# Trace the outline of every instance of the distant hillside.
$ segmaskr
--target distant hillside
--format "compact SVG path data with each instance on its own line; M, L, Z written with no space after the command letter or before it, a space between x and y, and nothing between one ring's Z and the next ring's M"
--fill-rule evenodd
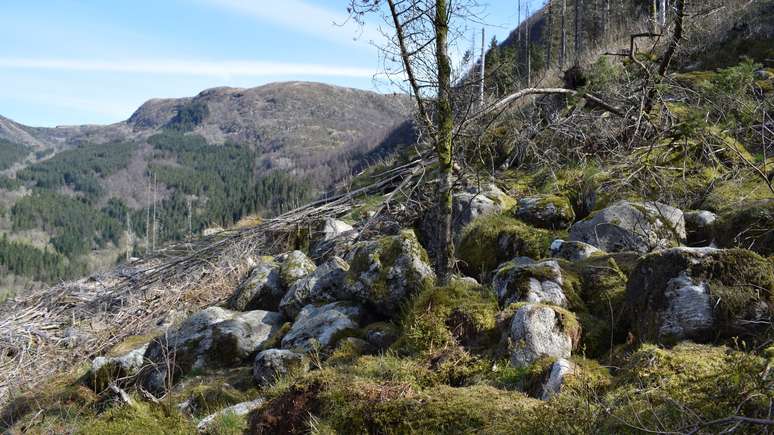
M0 116L0 213L0 232L16 245L0 244L0 250L23 250L30 259L23 265L0 264L0 276L25 275L37 281L68 278L113 264L122 252L146 253L149 246L196 235L211 227L226 227L251 214L270 215L293 207L364 167L397 144L413 142L413 131L408 125L411 101L403 97L307 82L285 82L248 89L224 88L207 89L194 97L175 99L152 99L141 106L128 120L105 126L28 127ZM42 272L43 264L54 264L58 273ZM0 287L19 287L5 282ZM26 263L40 264L31 268Z

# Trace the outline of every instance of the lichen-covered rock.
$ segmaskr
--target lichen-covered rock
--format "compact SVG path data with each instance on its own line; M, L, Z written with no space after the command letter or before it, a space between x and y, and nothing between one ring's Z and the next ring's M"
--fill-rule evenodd
M595 255L604 255L604 252L594 246L587 243L576 241L566 241L559 239L553 241L550 247L551 257L564 259L570 261L581 261Z
M461 261L460 267L468 275L477 277L486 276L501 264L519 256L523 256L538 259L546 257L551 243L556 238L556 234L548 230L535 228L511 217L500 214L494 214L477 219L465 229L456 254Z
M546 303L564 307L568 307L568 298L563 287L565 283L562 270L557 260L546 260L538 262L529 262L517 259L500 266L495 273L492 281L492 285L502 306L506 306L515 302Z
M542 228L556 230L569 228L572 224L575 218L575 214L571 205L568 199L564 197L555 195L542 195L521 198L513 211L516 217L532 225Z
M774 199L769 199L743 204L733 210L728 211L720 215L715 225L713 234L718 246L723 248L734 247L749 249L765 256L774 255Z
M713 226L717 218L717 214L704 210L698 210L694 211L688 211L684 213L687 241L688 245L697 247L710 246L713 240Z
M97 392L104 391L110 383L131 378L137 374L143 366L144 360L144 354L149 344L146 344L123 355L115 357L106 357L102 356L94 358L87 378L88 384Z
M168 386L168 382L195 369L210 369L239 366L282 325L282 317L279 313L262 311L236 312L217 307L210 307L193 315L186 320L176 330L170 330L150 343L143 357L149 364L140 375L142 384L145 389L153 393L163 392ZM169 368L173 368L173 373L168 373Z
M286 293L279 304L280 310L290 319L294 319L304 306L314 303L327 303L350 298L344 284L350 266L342 259L338 257L334 257L312 272L297 280Z
M348 299L364 303L383 315L394 316L404 301L416 292L433 285L435 278L427 254L418 241L413 231L405 230L395 236L387 236L374 241L365 241L357 243L346 257L350 267L346 280Z
M319 349L326 350L331 348L336 344L336 340L344 331L358 329L363 310L358 306L342 302L336 302L318 307L311 305L307 305L301 310L289 332L283 338L281 344L283 349L299 350L309 352Z
M633 251L642 253L646 253L656 249L668 248L678 244L686 238L684 217L681 210L664 204L654 202L636 203L625 201L620 201L573 225L570 230L570 240L588 243L607 252Z
M642 258L630 276L626 292L626 302L633 329L640 340L670 343L685 339L701 342L706 342L729 337L754 335L761 327L761 321L771 316L774 299L774 267L767 261L751 251L738 249L690 248L675 248L648 255Z
M272 257L261 257L245 279L227 301L227 307L232 310L241 311L259 310L276 311L278 310L279 303L285 293L285 290L281 283L279 266Z
M307 371L309 367L309 362L305 355L286 349L268 349L257 354L253 364L253 378L260 387L267 387L275 383L278 377L285 376L292 373L302 373Z
M575 370L575 364L564 358L558 358L551 366L549 373L548 378L542 387L541 398L543 400L547 400L560 392L566 376L571 375Z
M281 282L284 288L288 289L299 279L314 271L316 267L315 263L310 259L301 251L292 251L285 256L280 268L280 274Z
M580 336L580 328L572 313L554 306L539 304L524 304L514 314L510 324L509 337L511 341L511 364L517 367L524 367L528 366L542 357L569 358Z

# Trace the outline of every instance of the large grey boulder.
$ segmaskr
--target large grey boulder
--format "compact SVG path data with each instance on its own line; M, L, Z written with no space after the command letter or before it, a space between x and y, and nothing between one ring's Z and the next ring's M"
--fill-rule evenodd
M681 210L667 205L655 202L634 203L627 201L620 201L573 225L570 230L570 240L584 242L592 245L607 252L635 251L641 253L645 253L658 249L663 249L678 245L686 239L685 221Z
M515 216L524 221L532 225L543 228L556 230L561 229L567 229L573 222L575 218L575 214L571 205L567 198L555 195L540 195L525 197L520 199L517 206L514 210Z
M605 253L594 246L587 243L576 241L566 241L559 239L553 241L550 247L550 252L552 257L558 258L574 262L584 260L596 255L602 255Z
M542 386L541 396L541 400L548 400L552 397L560 392L566 377L574 373L576 369L575 364L564 358L559 358L551 365L548 377L546 381Z
M695 248L679 247L652 253L641 258L630 274L626 291L626 306L633 333L641 340L670 344L687 339L697 342L707 342L730 337L756 335L774 312L774 267L767 260L748 250L736 249Z
M241 311L259 310L276 311L278 310L279 303L285 293L285 290L281 283L279 266L272 257L261 257L245 279L227 301L227 307L232 310Z
M704 210L697 210L695 211L689 211L684 213L686 229L687 241L690 246L711 246L713 243L713 236L714 224L717 219L717 214Z
M350 298L344 284L350 267L342 258L334 257L319 267L314 271L299 279L293 284L284 296L279 304L280 309L289 319L294 319L304 306L314 303L327 303Z
M358 328L362 312L360 307L345 302L336 302L318 307L311 305L306 306L301 310L289 332L283 338L281 344L282 348L307 352L330 349L334 345L338 334L346 330Z
M287 375L296 372L306 372L310 366L308 360L303 354L285 349L268 349L257 354L253 364L253 376L257 384L261 387L267 387L275 383L278 377Z
M302 278L316 269L315 263L302 252L296 250L285 255L280 268L280 277L283 288L289 289L296 281Z
M350 267L347 279L347 294L349 299L367 304L382 315L395 316L403 302L413 294L426 287L433 285L435 278L434 272L429 264L429 258L412 230L403 230L398 235L383 237L379 240L358 242L346 257Z
M511 364L517 367L526 367L542 357L569 358L572 350L577 342L580 332L574 320L572 322L564 316L572 316L567 312L562 312L556 307L539 304L527 304L517 310L512 319L510 326L509 335L511 342Z
M210 307L191 316L176 329L170 330L150 343L144 355L145 360L150 364L141 372L141 382L145 389L153 393L163 392L169 382L196 369L212 369L234 367L244 363L283 323L283 317L278 313L258 310L247 312L236 312L217 307Z
M144 354L149 344L146 344L123 355L115 357L106 357L102 356L94 358L87 379L88 383L95 391L99 392L103 391L113 382L120 384L135 376L143 366L144 362Z
M505 263L496 270L492 283L494 289L502 306L506 306L514 302L547 303L565 307L569 304L563 288L564 282L562 269L556 260L546 260L538 262L522 259L517 259L510 262Z

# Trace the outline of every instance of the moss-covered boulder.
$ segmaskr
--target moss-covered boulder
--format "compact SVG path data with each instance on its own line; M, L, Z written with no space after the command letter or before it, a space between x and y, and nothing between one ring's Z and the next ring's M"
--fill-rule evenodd
M559 239L553 241L550 247L551 257L560 258L569 261L580 261L596 255L604 255L604 252L594 246L587 243L576 241L566 241Z
M286 290L281 283L279 266L273 257L260 257L257 261L257 263L232 295L228 299L226 305L230 310L243 311L258 310L277 311L279 303L283 296Z
M268 349L257 354L253 363L253 377L257 384L262 387L266 387L274 384L279 377L285 376L296 373L302 373L307 371L309 367L309 362L306 356L300 353L284 349Z
M262 311L236 312L217 307L210 307L195 314L183 322L180 326L151 341L144 355L147 364L138 376L144 388L155 394L164 393L170 382L195 370L207 370L239 366L248 360L258 349L282 324L282 316L278 313Z
M517 367L525 367L543 357L564 358L569 358L573 350L579 342L581 332L579 323L572 313L562 308L550 305L538 304L519 304L511 320L509 329L510 349L510 363Z
M563 270L558 260L545 260L537 262L523 258L518 258L499 266L494 275L492 285L497 295L501 306L506 306L516 302L543 303L566 307L570 306L577 307L582 304L578 294L580 289L578 276L567 270Z
M144 355L147 349L147 343L122 355L113 357L108 357L102 356L94 358L86 380L89 385L97 392L101 392L108 388L109 384L114 382L120 385L126 383L134 377L142 368L144 364Z
M751 250L765 256L774 255L774 199L769 199L743 204L733 210L728 211L720 215L714 226L714 239L719 247L739 247Z
M345 337L346 331L353 331L359 328L363 312L362 308L353 304L342 302L336 302L321 306L307 305L300 312L288 333L282 338L281 345L283 349L296 350L304 352L311 352L319 350L329 350L333 348L339 339Z
M349 264L349 270L345 278L346 292L349 298L364 303L382 315L392 317L398 312L402 303L414 294L433 285L435 280L435 275L429 263L428 255L419 242L414 232L410 230L405 230L394 236L386 236L377 240L358 242L347 255L346 260Z
M688 211L684 213L686 228L687 242L688 246L699 247L710 246L713 241L714 234L714 225L717 218L716 214L706 210L697 210L693 211Z
M521 198L515 208L511 211L515 216L521 220L537 227L555 230L566 229L571 226L575 218L575 214L569 200L565 197L557 195L541 195Z
M523 256L538 259L547 257L551 242L561 234L548 230L535 228L523 222L506 215L496 214L479 218L466 228L457 251L457 257L461 261L460 268L467 274L473 276L486 276L501 264L519 256Z
M739 249L689 248L675 248L644 256L629 277L626 293L626 308L632 323L632 328L640 340L667 343L672 343L682 339L689 339L699 342L707 342L737 336L754 336L760 329L763 321L771 316L774 302L774 269L770 262L750 251Z
M295 281L282 298L279 304L280 311L289 319L295 319L303 307L310 304L328 303L351 298L346 289L346 278L350 266L342 259L335 256L328 261L309 273Z
M664 204L652 202L637 203L626 201L620 201L591 215L587 218L574 224L570 230L570 240L588 243L607 252L633 251L643 253L678 245L686 238L684 217L681 210Z
M280 271L280 277L283 288L288 289L299 279L314 271L316 267L315 263L310 259L301 251L295 250L297 251L292 251L279 257L281 262Z

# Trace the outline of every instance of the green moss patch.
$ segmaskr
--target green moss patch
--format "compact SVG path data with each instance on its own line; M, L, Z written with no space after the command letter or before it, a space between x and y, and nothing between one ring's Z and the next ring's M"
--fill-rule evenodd
M739 247L749 249L765 256L774 255L774 198L766 200L758 201L743 204L734 210L721 214L714 228L713 235L718 245L722 247Z
M499 265L517 256L525 256L535 259L544 258L548 253L548 249L552 241L561 237L561 233L532 227L518 220L505 215L497 214L480 217L466 227L456 254L461 261L460 267L471 276L477 276L490 273Z

